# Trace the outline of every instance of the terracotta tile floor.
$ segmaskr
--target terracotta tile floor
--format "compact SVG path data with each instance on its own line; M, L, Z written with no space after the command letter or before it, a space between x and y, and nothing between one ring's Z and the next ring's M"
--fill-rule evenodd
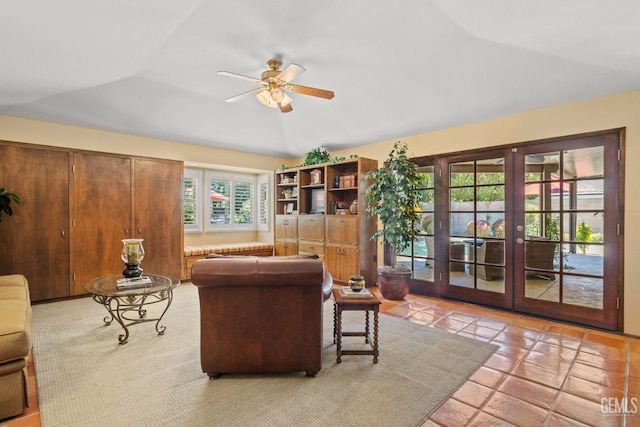
M381 312L410 321L498 345L499 349L468 381L431 416L424 426L580 426L640 426L640 339L632 338L512 313L466 303L421 296L410 295L403 301L383 301ZM0 422L1 427L41 426L33 366L30 362L28 386L30 406L22 416ZM627 412L622 409L626 401Z

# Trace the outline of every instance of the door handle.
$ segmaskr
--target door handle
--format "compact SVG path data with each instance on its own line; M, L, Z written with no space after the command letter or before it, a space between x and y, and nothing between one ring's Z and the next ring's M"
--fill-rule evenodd
M522 238L517 238L516 241L517 244L522 244L524 243L524 239Z

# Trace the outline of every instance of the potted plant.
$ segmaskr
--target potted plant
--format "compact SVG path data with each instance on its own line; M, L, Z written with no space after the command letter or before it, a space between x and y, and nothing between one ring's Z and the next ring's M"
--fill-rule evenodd
M377 272L379 289L383 297L387 299L403 299L409 291L409 283L411 276L411 271L407 266L397 264L397 255L407 248L419 234L416 225L419 220L419 214L415 208L417 195L416 189L420 186L421 179L417 171L417 165L407 157L408 146L405 142L399 141L394 144L393 148L383 166L366 174L366 178L372 182L366 191L367 213L371 216L378 215L383 228L378 230L373 234L372 239L382 238L384 246L384 266L378 268Z
M306 154L304 159L303 166L306 166L329 162L330 158L329 153L324 149L320 148L316 148Z
M2 214L5 213L9 216L12 216L13 211L10 205L12 201L19 205L21 204L21 199L15 194L8 191L4 188L0 188L0 222L2 219Z

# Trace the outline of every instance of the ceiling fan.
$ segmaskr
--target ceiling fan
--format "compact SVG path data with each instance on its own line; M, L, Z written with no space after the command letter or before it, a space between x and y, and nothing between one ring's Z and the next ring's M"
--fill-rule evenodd
M292 84L289 82L306 70L301 66L293 63L287 66L284 70L280 71L282 61L278 59L272 59L267 62L270 69L263 72L260 79L255 78L236 73L225 71L218 71L219 75L227 76L247 80L259 84L261 87L245 92L227 99L226 102L234 102L249 95L255 94L258 100L263 104L271 108L279 108L284 113L292 111L291 98L286 92L293 92L327 99L331 99L335 96L332 91Z

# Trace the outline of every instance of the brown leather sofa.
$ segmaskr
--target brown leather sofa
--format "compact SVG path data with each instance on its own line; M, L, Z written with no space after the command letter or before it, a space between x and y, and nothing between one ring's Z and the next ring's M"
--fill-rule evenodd
M192 268L191 282L198 287L200 303L201 329L201 368L212 380L224 373L248 373L306 371L307 376L313 377L321 370L323 302L330 296L332 285L331 275L324 270L323 262L317 258L301 257L254 257L250 256L228 257L223 256L196 261Z
M32 345L32 322L30 297L28 284L26 278L19 274L0 276L0 420L21 414L28 403L27 378L27 364Z

